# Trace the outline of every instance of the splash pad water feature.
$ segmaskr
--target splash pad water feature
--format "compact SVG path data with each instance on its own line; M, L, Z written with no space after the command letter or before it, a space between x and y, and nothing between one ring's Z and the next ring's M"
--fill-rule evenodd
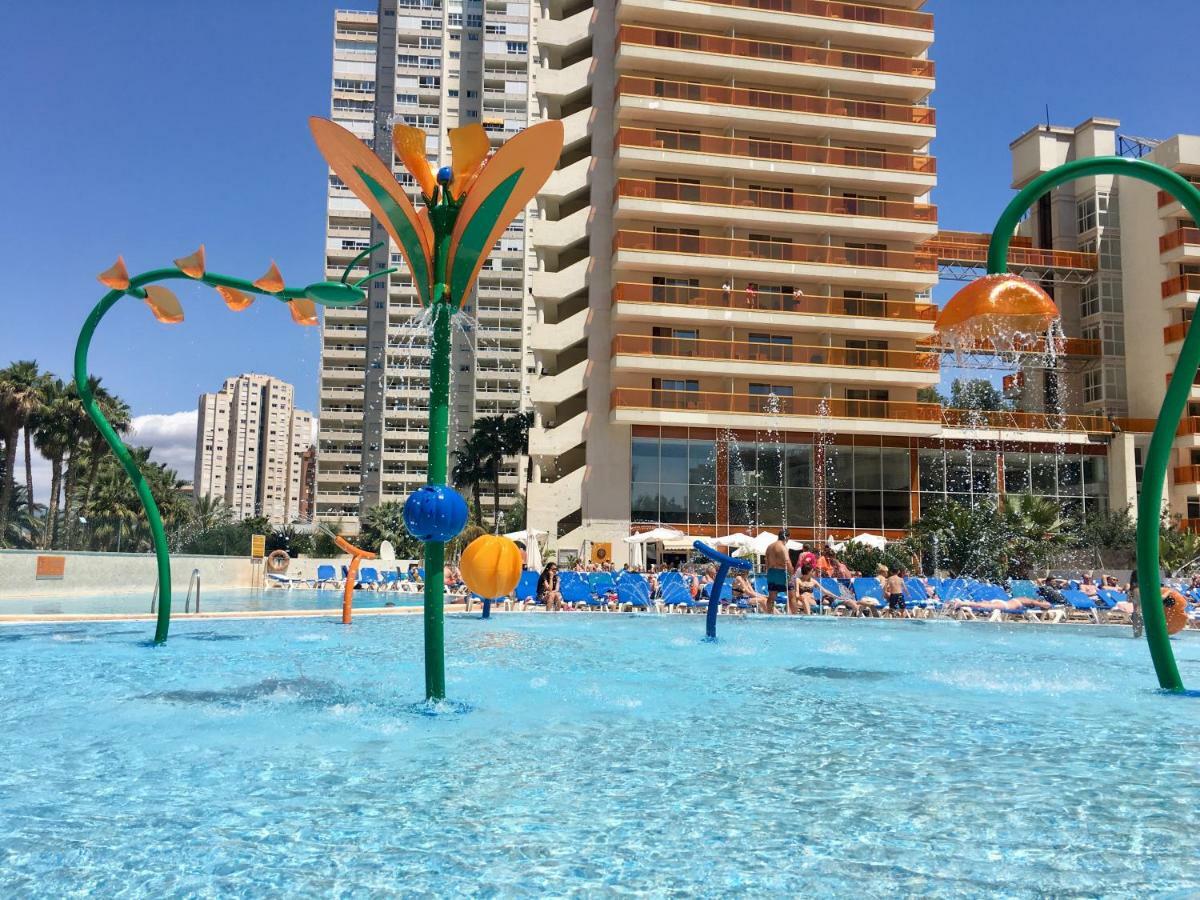
M1065 182L1100 175L1118 175L1148 182L1177 199L1194 220L1200 222L1200 190L1177 173L1146 160L1115 157L1096 157L1065 163L1034 179L1014 197L1001 215L992 234L987 257L987 274L956 294L939 315L938 325L956 340L995 339L1008 335L1045 331L1058 314L1053 302L1039 287L1006 271L1009 246L1021 219L1041 196ZM1200 369L1200 333L1194 320L1189 326L1157 418L1145 461L1137 508L1137 571L1142 597L1158 598L1161 588L1159 560L1159 514L1171 448L1178 422L1184 413L1194 377ZM1159 685L1164 691L1183 692L1183 684L1170 642L1166 618L1161 602L1142 603L1146 637Z
M445 699L444 630L445 542L457 535L465 523L465 502L447 485L451 320L469 294L493 244L548 179L562 151L563 125L545 121L523 131L492 153L490 140L482 125L476 124L449 130L452 162L434 172L426 157L427 138L423 129L398 124L393 131L395 153L419 186L425 206L418 212L385 163L352 133L330 121L314 117L309 122L316 144L332 170L384 226L404 257L423 305L432 312L427 480L435 492L423 499L434 528L428 529L406 502L405 523L425 544L424 628L426 700ZM99 277L111 290L96 306L81 330L75 357L75 379L85 408L135 486L149 521L158 564L159 610L155 644L167 641L171 608L169 551L158 507L132 457L97 405L88 384L87 353L94 330L105 313L125 294L144 299L161 322L178 323L184 318L177 299L160 281L187 277L214 287L232 310L246 309L255 294L274 295L290 304L295 320L316 325L315 305L354 306L366 299L360 286L395 269L372 273L350 285L348 273L370 250L359 255L346 269L340 282L319 282L302 289L287 287L273 263L267 274L254 282L206 272L203 245L197 253L176 261L176 268L155 270L130 278L121 259ZM352 558L357 562L363 553L352 547ZM349 601L345 601L343 619L349 620Z

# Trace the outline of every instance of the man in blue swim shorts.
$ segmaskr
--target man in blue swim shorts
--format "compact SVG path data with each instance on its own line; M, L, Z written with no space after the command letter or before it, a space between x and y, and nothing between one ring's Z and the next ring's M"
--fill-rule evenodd
M792 612L793 600L790 589L791 576L793 569L787 547L788 533L784 528L779 533L776 541L767 547L765 555L767 570L767 592L766 612L772 615L775 611L775 602L779 593L783 592L787 599L788 611Z

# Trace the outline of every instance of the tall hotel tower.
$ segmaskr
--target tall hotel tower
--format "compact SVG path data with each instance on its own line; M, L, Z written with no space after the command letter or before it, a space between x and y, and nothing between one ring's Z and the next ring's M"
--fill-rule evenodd
M325 273L335 281L354 258L378 241L385 244L353 269L357 277L396 266L401 271L369 283L367 308L325 310L321 362L316 518L341 522L345 533L356 533L362 512L382 501L401 501L426 479L429 357L419 302L402 258L364 206L330 173ZM336 11L331 118L367 141L385 161L392 165L391 127L402 121L427 131L429 159L449 161L448 129L480 121L497 144L527 126L535 109L530 76L532 10L528 3L499 0L380 0L377 12ZM515 412L528 407L527 386L534 363L527 347L525 322L531 306L526 273L534 265L526 241L530 220L520 216L502 237L481 274L475 294L465 300L461 328L456 329L453 353L452 446L466 438L475 416ZM514 459L501 474L502 505L508 506L524 491L523 468ZM417 195L412 179L395 164L396 178Z
M938 279L936 255L920 247L937 233L937 211L926 202L937 178L929 146L935 135L934 64L926 57L935 32L921 0L866 4L812 0L624 0L592 4L547 0L535 34L540 62L535 85L540 115L564 120L567 144L560 168L543 192L533 291L538 319L530 335L538 372L531 391L536 418L530 444L533 474L529 497L532 525L549 531L560 549L613 541L616 561L624 558L620 537L653 524L671 525L695 535L791 524L800 537L831 528L876 531L906 528L914 509L919 441L940 431L940 409L916 402L918 389L938 383L937 357L917 347L933 333L935 310L926 295Z

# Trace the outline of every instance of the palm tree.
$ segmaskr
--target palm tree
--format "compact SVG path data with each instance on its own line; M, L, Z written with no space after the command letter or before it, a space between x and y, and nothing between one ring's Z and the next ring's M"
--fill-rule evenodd
M43 549L49 549L54 546L57 539L57 526L64 465L68 452L77 445L82 412L77 399L73 397L67 385L59 378L47 384L42 406L31 417L34 444L43 457L49 461L51 466L51 482L47 516L43 537Z
M4 533L12 501L15 484L15 465L19 433L25 430L26 478L26 499L32 503L32 472L29 434L27 428L30 417L41 404L46 378L39 370L36 361L22 360L13 363L0 371L0 436L3 440L5 449L3 470L0 474L0 534Z
M467 448L478 455L493 485L493 524L498 533L501 521L500 504L500 481L505 458L526 453L528 446L528 431L533 418L528 412L509 416L499 415L481 417L474 422L472 435Z
M380 544L385 540L391 542L399 558L419 558L422 546L408 531L403 519L403 503L388 500L368 509L363 519L358 542L360 546L377 552Z
M489 471L480 453L480 449L473 434L460 449L454 451L455 462L451 472L452 482L456 488L470 488L472 499L472 519L477 522L481 519L482 512L481 497L482 484L489 478Z
M194 498L192 513L192 525L201 532L229 523L232 519L232 511L222 498L209 495Z
M23 486L14 486L10 499L10 505L6 519L4 531L0 532L0 546L26 549L34 547L37 542L41 525L39 514L39 506L29 504Z
M73 382L70 389L79 406L80 422L78 440L72 450L64 481L64 507L70 517L67 524L67 543L70 545L79 510L89 507L97 468L101 460L108 458L109 452L103 437L84 411ZM100 379L89 376L89 384L95 399L114 430L122 436L128 433L131 419L129 408L124 402L101 386Z
M1060 505L1049 498L1028 495L1011 495L1006 497L1003 518L1010 540L1009 553L1015 567L1023 574L1032 569L1043 569L1048 565L1056 553L1069 543L1070 520L1063 516Z

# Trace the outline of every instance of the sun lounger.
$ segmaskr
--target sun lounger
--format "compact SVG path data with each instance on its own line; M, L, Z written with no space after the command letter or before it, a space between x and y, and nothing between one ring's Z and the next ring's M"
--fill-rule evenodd
M885 607L886 603L882 591L882 587L876 579L867 577L857 577L852 580L852 589L856 600L861 603L873 604L879 607Z
M1061 592L1068 606L1067 619L1085 619L1097 623L1101 622L1100 611L1094 600L1079 590L1068 588Z
M662 602L669 610L686 610L690 611L696 607L696 603L691 596L690 591L686 588L681 579L677 580L664 580L662 590Z
M317 566L316 576L312 583L313 588L337 587L336 571L333 565L325 564Z
M580 573L567 571L560 574L560 587L564 604L572 605L577 607L581 605L594 608L607 605L602 601L597 600L590 585Z
M378 588L380 581L378 572L375 568L365 567L358 571L358 579L355 585L355 589L369 589L373 590Z
M617 588L618 602L621 610L628 606L631 610L650 609L650 594L648 582L640 576L632 573L626 573L617 578Z
M527 604L532 604L536 602L537 585L539 578L539 573L533 571L525 570L521 575L515 593L514 602L524 610Z

